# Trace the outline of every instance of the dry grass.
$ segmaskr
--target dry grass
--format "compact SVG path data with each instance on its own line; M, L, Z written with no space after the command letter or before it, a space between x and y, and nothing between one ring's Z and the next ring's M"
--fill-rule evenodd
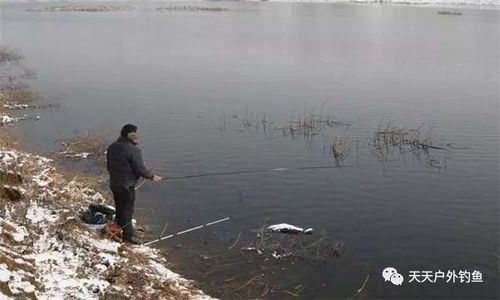
M58 154L67 158L92 158L98 160L105 160L105 154L108 144L108 142L106 138L102 136L76 136L69 140L62 142L62 149L56 154Z
M274 122L272 117L265 113L260 114L249 112L248 107L241 116L235 114L231 115L231 119L240 119L241 123L244 128L255 130L256 132L260 130L265 134L268 140L274 140L274 132L281 132L284 137L290 137L292 138L303 137L306 142L307 149L311 148L314 141L315 136L324 135L324 131L338 127L345 127L349 125L348 123L338 121L334 115L322 114L315 113L313 110L304 109L303 113L293 114L287 121L281 122ZM225 113L222 123L223 125L221 131L225 131L226 125Z
M22 62L23 58L18 52L6 47L0 47L0 115L4 115L7 111L12 110L24 109L34 105L33 103L40 98L32 92L24 82L28 79L32 79L35 77L34 73L25 67Z
M19 143L17 139L4 130L2 130L0 136L0 150L1 148L10 149L14 149L19 147ZM0 112L1 114L1 109Z
M40 98L36 95L25 86L23 85L15 85L13 86L6 86L0 87L0 102L3 108L8 108L8 106L12 106L19 105L16 109L20 109L22 104L28 104L25 108L29 107L31 103Z
M378 128L371 143L375 153L380 161L387 162L388 158L398 153L400 154L409 153L418 159L423 159L429 166L440 169L445 168L446 162L446 157L440 158L431 155L431 150L447 150L447 146L440 146L432 137L432 129L423 123L415 129L411 129L403 127L394 126L389 123L385 124L381 123Z
M101 189L103 184L108 181L108 177L106 174L94 175L87 175L58 169L58 173L65 181L72 182L77 182L80 186L84 188L98 191L103 192Z
M19 53L7 47L1 45L0 50L0 64L11 63L16 63L20 62L23 58L23 56L19 54Z
M249 241L239 234L230 247L234 251L239 248L245 253L244 258L239 254L234 254L230 259L224 258L223 263L219 263L213 258L210 263L203 266L207 269L200 271L209 290L213 289L214 296L223 299L250 299L273 298L286 298L302 296L305 286L299 283L284 283L281 276L290 275L289 271L293 269L292 265L297 265L297 261L304 260L311 264L324 264L344 254L344 248L342 243L331 241L324 232L311 235L297 234L271 233L266 230L267 226L266 220L254 237ZM284 267L288 270L283 273ZM217 286L216 290L212 286Z
M344 161L350 153L350 149L347 143L344 138L340 137L335 137L335 138L330 146L330 150L331 154L334 158L337 165L340 166L342 165Z
M333 115L329 116L325 116L308 112L304 112L303 114L294 117L290 120L283 124L277 126L277 128L281 130L284 136L289 135L293 137L300 135L304 136L306 138L311 138L319 134L323 130L341 124L336 121Z
M308 260L313 261L326 262L333 257L338 257L342 255L344 250L343 244L338 242L325 243L328 235L324 232L312 235L294 235L277 233L273 234L265 233L259 233L254 242L242 248L242 250L251 252L256 254L264 259L268 258L272 258L280 260L288 260L292 262L299 260Z

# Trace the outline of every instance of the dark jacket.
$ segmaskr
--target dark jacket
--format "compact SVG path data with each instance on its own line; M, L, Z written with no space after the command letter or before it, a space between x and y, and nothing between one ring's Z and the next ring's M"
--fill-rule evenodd
M153 172L145 168L142 157L141 150L127 139L120 137L117 141L110 145L107 150L107 168L110 175L110 186L124 187L129 188L135 186L140 176L149 179L153 179Z

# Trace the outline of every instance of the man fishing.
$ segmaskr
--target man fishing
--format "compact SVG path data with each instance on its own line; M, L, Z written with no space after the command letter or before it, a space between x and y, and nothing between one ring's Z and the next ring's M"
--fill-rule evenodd
M120 136L117 141L110 145L107 150L107 167L110 177L110 187L112 191L116 209L116 221L123 231L123 240L133 244L141 244L134 232L132 222L132 218L134 210L135 194L135 187L138 179L142 177L159 183L163 178L155 174L144 166L141 150L137 147L138 141L137 126L130 124L126 124L121 130Z

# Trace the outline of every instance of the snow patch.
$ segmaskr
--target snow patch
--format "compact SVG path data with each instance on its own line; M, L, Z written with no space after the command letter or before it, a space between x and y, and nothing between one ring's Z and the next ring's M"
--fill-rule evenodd
M14 272L12 278L9 282L8 284L9 288L13 294L26 293L32 293L35 291L35 287L28 281L24 280L24 276L17 272Z
M6 124L14 122L14 119L11 117L7 115L1 115L0 118L0 124Z
M34 176L33 176L32 180L40 187L47 187L51 182L52 184L53 180L48 174L50 170L51 171L52 168L47 168L43 170L38 174Z
M22 104L8 103L3 105L4 108L10 110L18 110L27 109L29 106L26 104Z
M5 264L0 264L0 282L8 282L10 280L11 274L11 273Z
M285 223L281 223L279 224L271 225L266 228L268 232L269 230L270 232L291 233L296 234L299 233L312 234L313 230L312 228L303 229L303 228L292 225Z
M12 162L17 160L18 156L14 151L0 151L0 165L5 168L10 166L10 165Z
M58 220L58 215L54 214L49 210L45 208L38 206L37 203L31 203L31 205L29 206L25 217L31 221L31 223L35 224L43 221L47 221L50 223L52 223Z
M16 227L16 232L11 233L13 238L16 242L20 242L24 241L25 237L29 236L28 235L28 231L27 233L26 227L22 226L18 226L20 227Z

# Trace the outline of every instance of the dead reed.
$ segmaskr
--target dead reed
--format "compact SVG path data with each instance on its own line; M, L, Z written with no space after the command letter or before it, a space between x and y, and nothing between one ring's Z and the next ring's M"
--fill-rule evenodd
M335 137L330 147L331 154L336 162L337 166L341 166L346 158L349 154L350 153L350 149L347 143L344 138L340 137L336 136L338 137Z
M105 155L108 143L105 137L99 136L79 136L74 137L71 139L62 142L62 148L57 154L64 157L68 158L72 158L83 159L90 158L98 160L102 160L105 159Z
M446 168L446 162L449 157L445 156L447 150L452 149L446 145L442 145L435 140L432 136L432 129L424 123L415 129L410 129L403 127L393 126L389 123L384 124L380 124L373 138L370 143L378 160L385 163L393 156L397 154L402 155L408 153L419 161L432 168L442 170Z

